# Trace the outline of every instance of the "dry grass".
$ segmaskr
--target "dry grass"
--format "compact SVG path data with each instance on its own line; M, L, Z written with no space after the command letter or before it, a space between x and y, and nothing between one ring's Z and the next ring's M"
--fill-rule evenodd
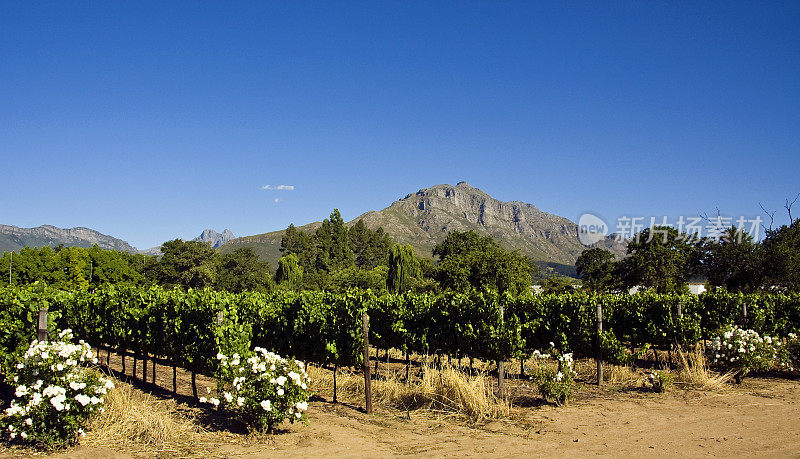
M612 365L609 372L606 374L608 379L604 378L606 380L612 385L616 386L620 386L624 389L628 389L641 386L642 380L642 376L629 366L624 366Z
M507 401L495 397L490 382L484 374L472 376L446 365L440 370L429 367L424 368L421 379L407 382L392 374L386 379L372 380L371 385L374 403L409 411L414 410L424 410L464 417L475 423L493 419L507 419L511 413L511 404ZM337 375L338 396L362 399L364 395L364 383L363 374L342 372ZM333 394L333 373L310 365L309 370L312 381L313 390L327 394Z
M203 438L203 429L187 419L182 418L176 414L176 403L172 400L158 400L151 396L135 390L129 385L117 381L117 387L109 392L105 399L105 412L92 421L91 429L81 441L81 445L110 448L117 451L126 451L157 456L182 456L202 454Z
M710 390L720 390L732 379L733 373L729 372L721 375L715 372L711 371L708 367L704 352L700 346L696 346L693 350L685 352L679 348L678 353L678 372L675 384L686 386L697 389Z

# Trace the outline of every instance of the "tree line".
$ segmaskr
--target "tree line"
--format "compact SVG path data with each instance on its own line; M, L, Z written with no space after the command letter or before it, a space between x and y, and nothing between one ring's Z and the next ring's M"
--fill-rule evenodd
M582 279L583 288L589 291L602 292L621 291L636 286L652 289L660 293L681 292L687 291L689 281L695 279L705 280L710 289L747 293L762 291L773 292L800 292L800 219L795 219L790 224L767 230L765 238L760 242L755 241L751 235L735 227L728 228L718 239L704 238L696 240L672 227L656 227L645 229L629 242L626 257L617 261L612 253L602 248L587 249L577 259L576 268Z
M155 285L197 289L208 288L235 293L247 291L304 290L343 292L353 288L378 292L424 292L463 291L488 288L502 292L518 293L527 290L536 271L534 264L524 257L504 249L490 237L473 232L450 232L441 243L435 246L431 254L436 260L416 254L410 245L397 244L382 228L369 229L361 219L348 228L338 210L334 210L315 232L305 232L291 225L285 231L281 240L281 256L275 271L250 248L240 248L231 253L221 255L204 242L177 239L165 242L158 257L93 248L63 247L24 248L13 254L6 252L0 260L0 275L12 285L24 285L38 282L66 289L96 287L105 284Z
M336 208L314 233L307 233L289 225L281 241L281 257L275 278L276 284L290 289L344 291L350 288L370 289L376 292L387 291L393 293L409 291L418 292L464 291L489 288L502 292L519 293L528 289L537 270L531 261L515 252L505 250L489 236L482 236L473 231L449 233L444 240L433 248L432 255L437 259L417 256L410 245L396 244L382 228L370 230L361 219L348 229Z

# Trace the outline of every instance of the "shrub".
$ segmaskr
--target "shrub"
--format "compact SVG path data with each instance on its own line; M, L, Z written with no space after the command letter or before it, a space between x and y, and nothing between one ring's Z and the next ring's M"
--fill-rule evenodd
M543 354L538 351L534 351L532 358L536 361L532 370L531 380L537 385L541 396L546 400L551 401L559 406L563 405L577 394L578 387L574 379L577 375L574 369L573 362L572 353L557 354L554 347L549 354ZM553 360L557 362L557 366L552 364Z
M82 436L92 414L103 411L104 397L108 390L114 387L112 381L101 376L95 371L84 366L89 363L96 363L97 359L88 344L82 341L77 344L71 344L72 334L70 330L65 330L59 334L59 341L34 341L23 356L23 360L16 365L16 373L12 380L16 383L15 398L5 412L6 416L0 422L3 431L13 440L17 439L50 448L73 444Z
M308 388L310 380L301 361L287 359L257 346L254 352L245 359L237 353L229 358L221 353L217 355L222 368L217 391L221 397L201 398L200 401L232 410L238 413L241 419L250 427L260 431L271 431L273 427L287 420L291 423L298 421L308 421L306 412L311 393Z
M752 371L764 371L772 368L778 355L777 349L780 345L780 340L767 336L761 337L758 333L752 330L744 330L736 326L730 326L712 340L710 361L734 372L734 377L739 384L742 378Z

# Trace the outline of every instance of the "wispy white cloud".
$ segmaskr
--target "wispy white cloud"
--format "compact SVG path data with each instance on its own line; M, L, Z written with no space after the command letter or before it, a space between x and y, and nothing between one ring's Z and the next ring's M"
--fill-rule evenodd
M264 189L262 190L284 191L292 191L296 188L295 187L294 185L266 185L260 188Z

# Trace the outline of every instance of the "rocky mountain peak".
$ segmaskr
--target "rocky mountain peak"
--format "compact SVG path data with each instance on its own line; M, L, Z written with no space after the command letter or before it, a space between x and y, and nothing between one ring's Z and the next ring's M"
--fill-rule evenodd
M193 239L195 241L204 242L210 245L215 249L227 242L235 238L234 234L228 229L225 229L221 234L213 229L206 229L202 231L201 235Z
M492 236L509 249L516 249L533 259L571 265L584 248L578 239L578 226L568 219L542 211L532 204L517 201L503 202L463 181L455 185L443 184L421 189L394 203L382 211L367 213L359 217L371 227L381 226L399 242L410 243L426 252L453 230L464 231L472 230ZM623 254L624 250L612 247L613 251Z

